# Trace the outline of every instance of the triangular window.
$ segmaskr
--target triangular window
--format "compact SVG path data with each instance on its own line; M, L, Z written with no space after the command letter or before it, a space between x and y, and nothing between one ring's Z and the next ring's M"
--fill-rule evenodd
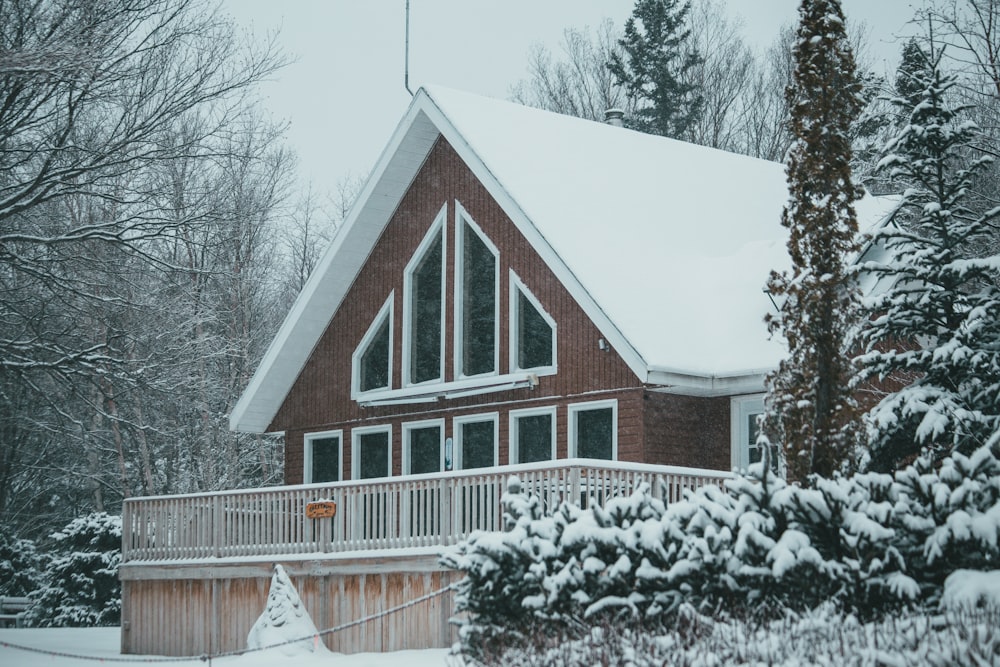
M378 390L385 390L391 388L392 347L391 343L393 295L391 293L351 358L353 371L352 386L354 394Z
M527 370L544 371L554 371L556 364L556 325L554 320L543 308L535 297L512 271L511 276L511 311L510 320L511 342L511 371Z

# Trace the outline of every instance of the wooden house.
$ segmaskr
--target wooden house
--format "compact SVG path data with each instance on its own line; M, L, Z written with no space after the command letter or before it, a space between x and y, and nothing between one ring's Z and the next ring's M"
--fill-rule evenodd
M285 564L319 627L329 627L446 585L454 575L437 566L436 553L474 529L499 527L498 501L506 477L515 472L551 503L566 497L585 504L649 480L672 501L686 487L718 480L755 460L753 417L762 410L763 379L783 355L782 343L769 339L763 317L775 306L763 288L770 270L788 266L780 215L788 194L782 165L436 87L418 91L345 222L296 302L230 418L233 430L285 433L285 487L126 502L123 620L124 651L192 654L238 647L263 604L271 563ZM449 644L447 596L398 618L326 639L337 650L382 650ZM150 621L164 604L182 610L192 627L166 628ZM887 213L887 203L870 197L857 206L863 223L874 224ZM304 514L309 503L323 499L339 504L334 518L311 519Z

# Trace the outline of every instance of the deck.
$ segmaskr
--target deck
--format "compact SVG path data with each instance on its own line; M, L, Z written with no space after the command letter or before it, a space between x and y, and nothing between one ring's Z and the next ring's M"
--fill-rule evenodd
M273 563L284 564L320 630L451 584L458 575L438 565L437 554L475 531L502 529L501 497L511 476L519 478L524 491L536 494L548 509L568 500L583 507L632 493L642 482L650 483L654 495L669 503L681 498L685 490L708 484L719 484L731 475L719 471L578 459L414 476L129 499L124 502L121 577L123 581L123 652L192 655L242 648L250 626L262 610ZM326 638L330 649L346 652L449 646L453 638L447 621L451 613L450 595L375 628L360 628L347 636ZM307 507L321 501L337 503L333 517L308 518Z

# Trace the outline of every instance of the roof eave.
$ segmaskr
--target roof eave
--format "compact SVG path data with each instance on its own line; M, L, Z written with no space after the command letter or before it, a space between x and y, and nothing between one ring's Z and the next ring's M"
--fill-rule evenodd
M758 393L765 390L764 380L771 369L754 369L722 374L701 373L661 368L651 368L647 376L646 384L648 389L655 392L702 397L714 397Z
M230 415L230 430L257 434L267 432L284 400L340 305L354 279L440 134L438 130L423 111L427 97L421 90L398 125L338 232L310 276L264 355L257 369ZM329 269L336 262L338 270L334 272Z

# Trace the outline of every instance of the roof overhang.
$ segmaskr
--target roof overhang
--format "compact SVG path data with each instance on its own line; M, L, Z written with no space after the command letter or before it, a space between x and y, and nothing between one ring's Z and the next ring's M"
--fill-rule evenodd
M647 388L651 391L680 395L706 397L727 396L762 392L765 388L765 379L771 369L750 370L743 372L719 375L664 369L651 369L646 380Z

